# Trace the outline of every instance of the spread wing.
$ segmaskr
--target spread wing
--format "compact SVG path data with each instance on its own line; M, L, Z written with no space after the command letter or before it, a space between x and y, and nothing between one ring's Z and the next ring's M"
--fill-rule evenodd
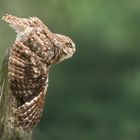
M40 19L36 17L24 18L20 18L15 16L9 15L8 14L4 16L3 17L2 19L8 23L9 23L9 24L17 33L24 32L26 28L27 29L29 27L44 27L49 31L47 32L51 32L49 30L43 23Z
M43 108L45 95L46 93L48 82L48 67L42 62L41 62L36 54L30 50L30 48L24 45L25 44L19 41L16 41L14 45L11 47L9 56L8 67L8 73L10 88L13 95L14 95L18 102L17 110L16 111L16 115L19 122L19 125L23 127L24 129L29 131L37 124L40 119L42 115Z
M48 84L48 70L50 65L54 59L55 57L55 51L53 45L47 37L46 33L50 32L49 30L38 18L34 17L29 18L25 19L26 18L19 18L11 15L7 15L3 17L3 20L10 24L11 27L17 32L17 36L16 40L14 44L11 48L9 54L8 71L8 75L10 87L12 93L17 100L18 101L17 108L15 112L16 117L19 123L18 124L25 130L30 131L39 121L42 115L43 108L45 96ZM45 32L44 30L45 27Z
M48 71L47 66L39 60L38 59L36 55L26 46L23 43L19 42L16 41L14 45L12 47L10 51L8 69L9 73L8 74L10 82L10 87L12 92L14 96L20 100L22 105L23 104L31 100L36 96L38 96L41 91L43 91L47 84L46 82L47 78L47 75Z

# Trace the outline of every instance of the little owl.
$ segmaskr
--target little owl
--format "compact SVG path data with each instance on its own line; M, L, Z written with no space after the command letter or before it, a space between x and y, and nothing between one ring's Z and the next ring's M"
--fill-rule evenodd
M30 132L33 127L37 125L41 118L44 104L45 97L47 92L48 82L48 73L51 65L58 63L66 59L71 57L75 52L75 45L69 37L51 32L42 22L41 20L36 17L24 18L20 18L10 15L3 16L3 20L10 24L11 27L16 31L17 35L15 42L12 46L9 51L8 66L8 77L10 88L12 94L18 102L15 113L15 116L18 123L18 126L22 127L25 131Z

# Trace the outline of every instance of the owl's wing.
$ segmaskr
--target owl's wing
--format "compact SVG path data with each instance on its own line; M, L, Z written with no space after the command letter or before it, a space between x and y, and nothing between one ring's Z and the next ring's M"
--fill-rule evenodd
M33 129L32 128L36 126L40 120L41 119L43 110L44 102L45 97L43 93L41 92L39 95L34 98L29 102L27 102L21 106L16 110L15 115L17 118L18 122L18 126L21 126L23 129L24 130L28 132L29 132Z
M12 94L15 96L19 103L15 114L16 114L20 126L22 126L25 130L30 131L39 121L42 115L43 106L44 104L44 100L47 88L48 82L48 69L46 65L38 59L34 52L31 51L29 47L25 46L22 42L16 41L14 45L11 48L9 53L8 70L8 75L10 87Z
M10 26L18 33L25 31L28 27L44 27L49 31L47 32L51 32L49 30L43 23L40 19L36 17L24 18L20 18L15 16L9 15L8 14L4 16L3 17L2 19L8 23L9 23Z
M48 70L47 66L38 59L36 58L37 56L26 46L21 42L16 41L12 48L11 48L9 57L8 66L9 73L8 74L10 81L10 87L13 93L16 97L20 99L20 98L23 99L23 103L31 100L41 92L48 83L46 83L47 76Z
M17 33L22 32L28 27L30 27L30 20L25 18L21 18L10 15L6 14L8 15L3 16L3 18L2 19L8 23L9 23L9 24Z

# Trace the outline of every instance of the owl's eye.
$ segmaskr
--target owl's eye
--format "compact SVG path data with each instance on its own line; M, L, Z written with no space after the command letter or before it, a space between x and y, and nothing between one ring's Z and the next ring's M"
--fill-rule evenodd
M66 43L65 45L70 48L72 48L72 44L70 43Z

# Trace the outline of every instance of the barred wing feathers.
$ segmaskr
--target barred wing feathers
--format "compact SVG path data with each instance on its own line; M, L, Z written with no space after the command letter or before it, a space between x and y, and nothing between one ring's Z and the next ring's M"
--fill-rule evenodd
M20 126L27 130L30 130L37 124L41 117L43 109L45 95L46 93L48 82L48 70L45 64L36 58L37 57L34 52L33 52L26 46L21 42L17 41L16 41L14 45L11 47L9 55L9 60L8 69L9 73L8 74L9 78L9 82L12 94L17 98L19 102L18 107L15 114L16 114Z

